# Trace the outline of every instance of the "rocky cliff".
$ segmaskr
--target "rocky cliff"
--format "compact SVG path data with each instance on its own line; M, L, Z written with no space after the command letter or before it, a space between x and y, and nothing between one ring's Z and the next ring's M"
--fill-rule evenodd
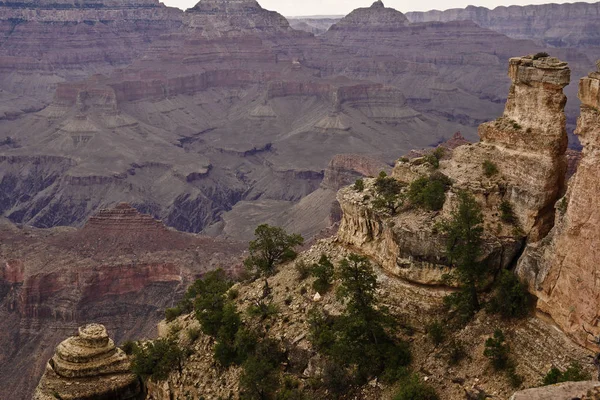
M542 242L530 245L519 263L518 274L529 282L531 290L538 298L538 309L548 315L566 332L582 345L594 348L598 346L596 335L599 335L597 304L598 295L595 283L596 261L600 255L596 251L598 239L596 226L600 217L595 206L597 197L595 181L600 171L597 157L600 129L600 118L597 110L600 105L600 72L593 72L587 77L581 79L579 86L579 97L582 103L577 131L584 148L577 173L571 178L567 193L556 205L556 221L554 229Z
M564 110L566 99L561 89L569 83L570 72L566 64L552 58L535 59L528 57L510 59L509 76L513 82L503 116L493 122L482 124L479 129L481 141L476 144L466 144L446 151L437 170L422 157L399 160L393 172L393 177L407 185L419 178L441 173L452 181L442 212L428 212L415 208L406 208L396 216L383 215L371 206L373 193L357 191L351 187L344 188L337 194L343 213L338 237L342 242L359 247L389 271L407 280L424 284L439 284L443 274L448 273L448 262L445 258L445 238L437 231L436 224L448 216L459 191L467 190L475 195L485 211L486 243L482 257L491 269L506 268L516 261L524 239L533 242L540 240L551 229L554 216L554 204L561 194L566 170L565 152L567 139ZM499 207L504 202L512 205L516 220L512 226L500 218ZM482 167L485 162L494 164L498 172L487 177Z
M4 223L0 225L0 329L4 332L0 339L0 346L13 350L0 353L0 378L4 383L0 389L0 398L31 399L31 393L56 345L76 327L94 321L106 325L117 343L132 337L153 337L156 325L163 317L163 310L173 305L192 281L207 271L219 267L234 271L239 264L238 257L245 245L186 234L168 229L147 215L143 215L124 204L113 209L101 211L81 229L65 229L43 230L28 228L20 228Z
M113 340L109 338L105 327L98 324L89 324L79 328L77 335L69 338L59 344L53 357L48 361L45 372L33 396L34 400L70 399L85 400L129 400L142 399L144 396L140 379L130 372L130 364L128 358L122 350L115 347Z

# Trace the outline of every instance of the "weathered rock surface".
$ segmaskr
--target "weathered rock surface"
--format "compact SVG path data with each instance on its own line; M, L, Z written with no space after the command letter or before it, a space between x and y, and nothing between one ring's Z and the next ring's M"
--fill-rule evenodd
M454 184L446 195L446 202L442 211L433 213L409 208L392 217L372 208L372 186L364 194L350 187L342 189L337 195L343 214L338 237L344 243L356 246L375 259L388 271L409 281L431 285L440 284L445 273L449 272L449 263L445 256L445 239L435 226L437 222L449 216L460 190L467 190L475 195L484 211L486 237L482 258L491 269L507 268L516 260L524 239L534 242L540 239L551 229L554 216L554 204L560 195L566 172L565 152L567 141L564 110L566 99L561 89L569 83L570 72L566 64L551 58L533 61L532 57L510 59L509 74L513 82L503 117L494 122L482 124L479 129L481 143L448 146L437 173L445 174ZM423 157L398 160L392 176L407 185L419 177L431 175L435 170ZM517 220L515 228L501 219L499 209L501 202L509 202L513 207ZM484 176L483 165L486 160L495 164L499 172L492 176ZM454 141L462 144L457 136Z
M528 246L524 255L520 261L517 271L529 284L531 290L538 298L538 309L549 315L560 327L580 344L596 349L595 336L600 335L598 304L599 295L596 283L599 235L597 227L600 222L600 215L597 205L597 178L600 173L600 163L598 159L598 153L600 133L600 117L598 110L600 103L600 72L593 72L587 77L581 79L579 96L582 103L581 112L576 132L579 136L583 147L582 157L577 171L570 181L566 196L555 205L557 209L555 226L551 233L541 242ZM589 335L586 330L594 335Z
M49 400L58 398L68 400L130 400L143 398L141 383L138 377L130 372L130 364L128 358L122 350L115 347L113 340L109 338L105 326L97 324L89 324L79 328L77 335L69 338L59 344L54 355L46 365L46 370L33 396L33 400Z
M178 301L189 284L208 270L220 267L233 272L240 266L239 257L247 244L213 239L174 231L123 204L114 209L102 211L82 229L62 228L43 230L24 227L18 228L9 223L0 221L0 331L0 347L12 350L0 352L0 399L30 400L34 388L55 346L81 324L96 321L105 325L117 343L130 338L154 337L157 323L164 317L163 310Z
M585 381L583 382L570 382L538 388L529 389L518 392L513 395L509 400L544 400L548 399L559 400L570 400L574 399L589 400L594 400L600 398L597 389L600 385L600 383L596 381Z

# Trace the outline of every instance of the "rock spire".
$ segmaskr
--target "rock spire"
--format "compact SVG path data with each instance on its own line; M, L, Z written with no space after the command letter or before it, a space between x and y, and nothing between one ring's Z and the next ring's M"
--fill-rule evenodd
M600 272L598 261L600 257L600 211L598 207L600 166L600 65L598 70L581 79L579 83L579 98L581 102L581 109L576 131L583 148L581 161L577 171L570 181L566 196L557 203L556 223L551 233L543 242L529 245L517 268L518 274L529 283L530 289L538 298L538 309L550 316L562 329L579 343L597 351L600 346L600 289L597 283L597 277Z
M90 324L79 328L77 335L69 338L59 344L54 355L47 364L45 372L34 394L34 400L53 400L57 398L67 400L128 400L139 399L142 391L140 381L129 369L130 364L128 358L123 351L115 346L114 342L110 339L104 326L97 324Z

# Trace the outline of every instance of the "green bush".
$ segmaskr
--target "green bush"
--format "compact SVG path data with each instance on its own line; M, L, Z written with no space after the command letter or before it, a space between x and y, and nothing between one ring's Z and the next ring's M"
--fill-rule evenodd
M483 163L483 167L484 175L489 178L497 174L498 170L497 166L493 162L489 160L485 160Z
M204 333L211 336L215 336L219 331L223 317L223 312L226 302L225 296L232 284L225 274L223 270L217 270L208 273L194 284L194 290L197 294L195 302L195 313L196 317L200 322Z
M194 342L200 337L201 331L199 328L193 327L186 331L188 338L192 343Z
M276 304L270 303L266 303L263 301L261 301L256 304L250 305L247 310L248 315L252 317L257 317L263 320L267 319L276 315L280 312Z
M447 352L448 364L452 366L458 365L467 355L466 351L462 343L456 340L452 340L449 344L447 348Z
M275 400L305 400L306 396L302 392L299 382L295 379L289 376L285 376L283 380L282 386L277 393Z
M240 399L255 400L260 400L273 398L279 387L280 378L279 369L280 364L283 360L283 355L276 341L271 339L264 339L256 345L254 353L247 358L242 365L243 370L239 380L241 392Z
M550 385L558 383L567 382L571 382L591 380L590 374L583 369L581 365L577 362L572 362L569 366L564 372L553 366L543 379L543 385Z
M137 345L136 343L130 340L129 340L125 342L119 347L123 350L124 353L128 355L132 355Z
M360 192L364 191L365 188L364 181L363 179L357 179L355 182L354 186L354 190L358 192Z
M546 52L538 52L533 56L533 60L537 60L543 58L549 57L549 54Z
M430 338L435 345L439 345L445 341L446 337L446 331L444 325L438 321L431 323L427 328L427 332Z
M133 353L133 357L131 366L132 372L144 378L152 378L159 381L167 379L170 372L177 368L181 369L181 363L184 357L183 352L175 341L170 339L159 339L135 347Z
M323 371L323 383L324 387L336 397L338 397L347 392L351 385L352 381L351 376L345 368L336 362L328 361L325 365Z
M389 212L389 213L394 216L403 203L403 199L401 195L403 184L392 177L388 177L386 173L382 171L377 179L375 183L375 193L376 197L373 201L374 208Z
M311 274L311 267L303 260L301 260L297 262L296 261L295 268L298 274L298 278L300 281L304 280L310 276Z
M501 220L506 223L511 224L516 224L517 222L517 218L514 212L513 206L512 205L509 201L505 200L500 204L499 210L500 208L501 216Z
M519 279L515 274L507 270L502 270L499 277L494 290L494 294L487 306L488 310L493 313L497 313L506 318L521 318L527 316L531 310L532 300L525 285Z
M425 383L415 374L405 379L401 384L401 388L394 398L394 400L439 400L439 397L433 387Z
M167 308L165 311L165 316L166 322L171 322L175 320L175 319L183 314L183 310L178 306L171 308Z
M334 275L334 266L326 255L322 254L318 263L313 264L311 271L312 276L316 278L313 284L313 289L319 293L322 294L326 293L331 287Z
M509 346L505 342L505 336L501 330L497 329L494 333L493 337L486 340L484 354L490 361L495 370L505 370L509 365Z
M408 191L408 198L411 204L428 210L435 211L441 210L445 202L445 193L451 185L452 183L448 177L441 173L434 173L429 178L425 177L422 177L412 182Z

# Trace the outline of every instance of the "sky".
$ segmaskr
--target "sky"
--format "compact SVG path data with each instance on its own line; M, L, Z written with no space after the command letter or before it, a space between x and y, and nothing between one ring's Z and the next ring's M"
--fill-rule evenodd
M356 8L369 6L376 0L258 0L262 7L271 10L276 11L286 16L331 15L344 15ZM554 2L559 3L571 3L576 1L554 0L556 1L544 0L514 0L510 1L496 0L421 0L417 2L405 0L383 0L386 6L395 8L400 11L404 12L411 11L425 11L434 9L443 10L451 8L463 8L470 4L490 8L502 5L513 5L542 4ZM185 9L193 7L199 0L160 0L168 5Z

